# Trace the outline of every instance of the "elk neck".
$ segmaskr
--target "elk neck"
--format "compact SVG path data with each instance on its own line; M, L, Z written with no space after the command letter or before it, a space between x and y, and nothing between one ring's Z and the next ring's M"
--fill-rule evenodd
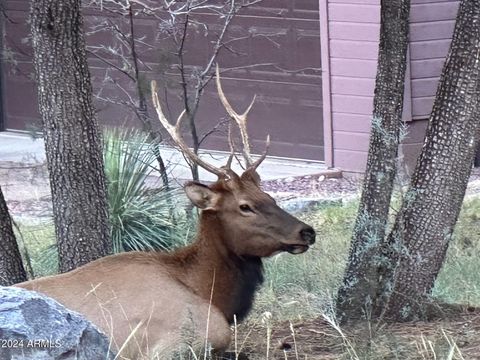
M176 278L197 294L208 301L212 298L212 304L222 311L229 323L234 323L234 314L238 322L246 317L252 306L255 292L263 281L263 267L261 258L252 256L246 257L237 255L230 251L225 244L228 240L215 213L203 212L200 216L200 224L195 242L189 246L179 250L172 254L175 263L182 267L182 271L176 271Z

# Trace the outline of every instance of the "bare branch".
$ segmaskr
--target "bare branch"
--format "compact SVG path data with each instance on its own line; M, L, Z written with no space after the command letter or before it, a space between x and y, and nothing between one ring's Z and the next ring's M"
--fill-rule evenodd
M135 81L135 78L129 73L125 70L108 60L97 54L97 52L87 49L87 53L95 57L103 62L107 65L113 68L118 71L127 76L130 80Z
M203 134L199 141L199 146L201 146L204 141L211 135L214 133L218 132L221 127L227 123L231 121L229 120L225 120L218 122L215 126L208 131ZM230 128L229 126L229 130L230 132Z

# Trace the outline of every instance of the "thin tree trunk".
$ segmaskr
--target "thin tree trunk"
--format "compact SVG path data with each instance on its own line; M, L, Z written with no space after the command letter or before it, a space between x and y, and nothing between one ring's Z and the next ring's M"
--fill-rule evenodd
M387 258L384 263L394 265L386 268L382 281L384 297L378 302L379 309L383 309L386 318L398 321L427 317L429 296L442 265L459 214L471 171L476 151L479 144L480 126L480 2L476 0L463 0L460 5L451 46L442 74L432 113L430 117L423 148L413 175L411 187L406 194L403 206L396 219L393 230L389 237L389 245L386 252Z
M13 230L12 223L4 196L0 187L0 286L8 286L28 280L23 264L20 252L17 244L15 235Z
M135 39L134 10L131 3L129 9L128 17L130 33L130 50L132 59L132 63L134 71L134 77L136 84L138 100L138 115L145 131L149 134L149 137L153 145L153 149L159 168L159 172L162 179L163 186L167 189L169 188L169 183L166 165L161 155L160 150L161 136L160 131L155 131L153 128L151 119L148 113L147 100L144 88L142 87L140 75L139 62L137 54Z
M385 235L389 209L396 171L396 165L400 133L402 125L402 113L408 39L408 25L410 0L381 0L381 23L378 66L376 79L373 115L367 164L362 195L353 234L348 265L343 282L338 294L337 309L340 318L355 318L363 315L367 316L371 309L371 301L375 298L378 291L378 257Z
M59 252L60 271L65 272L110 253L112 248L109 236L108 209L102 153L101 139L92 102L92 90L86 56L80 0L33 0L31 10L31 26L34 54L34 62L38 87L39 107L42 118L47 158L52 194L54 219Z

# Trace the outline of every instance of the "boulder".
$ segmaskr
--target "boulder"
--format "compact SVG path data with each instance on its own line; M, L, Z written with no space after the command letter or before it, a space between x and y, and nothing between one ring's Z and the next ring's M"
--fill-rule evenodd
M114 355L110 350L109 339L94 325L81 315L66 308L54 300L41 294L23 289L12 287L0 287L0 360L7 360L27 359L34 360L104 360L113 359Z

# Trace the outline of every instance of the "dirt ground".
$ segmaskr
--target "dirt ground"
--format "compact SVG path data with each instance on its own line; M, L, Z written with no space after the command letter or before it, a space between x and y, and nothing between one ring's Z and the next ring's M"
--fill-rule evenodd
M0 161L0 184L11 213L15 219L24 220L41 220L49 217L52 213L51 197L50 193L47 168L44 163L26 164ZM328 178L322 175L314 175L274 180L263 183L263 188L278 199L285 200L296 198L300 196L318 199L330 199L351 198L360 192L360 180L354 177L346 178Z
M11 214L14 219L42 220L51 216L52 212L51 197L49 185L47 168L44 163L39 163L27 164L8 162L0 162L0 184Z
M40 221L52 215L52 209L47 168L45 163L32 163L28 164L0 161L0 184L11 213L14 218L21 220L26 219L36 221ZM342 178L329 178L322 175L311 175L267 181L262 183L263 189L279 200L295 199L300 197L312 199L351 199L357 197L361 191L361 178L357 176L349 176ZM480 193L480 168L475 168L472 173L467 191L467 196Z
M298 323L288 323L278 324L273 327L269 351L269 359L284 359L288 360L307 359L311 360L358 359L372 360L395 359L407 360L414 359L480 359L480 312L470 312L466 310L449 319L427 322L384 324L378 327L370 323L361 323L346 325L339 327L331 322L328 318L322 317ZM266 358L267 348L267 342L266 327L251 330L239 328L239 343L243 345L242 349L250 360L258 360Z

